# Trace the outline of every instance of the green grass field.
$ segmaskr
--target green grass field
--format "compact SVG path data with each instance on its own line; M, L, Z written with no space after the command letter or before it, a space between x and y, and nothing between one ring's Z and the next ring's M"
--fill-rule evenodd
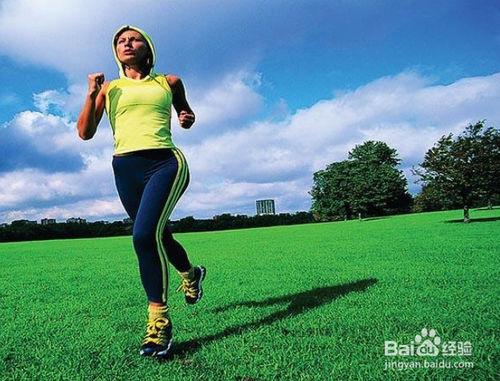
M170 301L176 346L173 358L165 362L139 357L138 350L144 330L146 306L130 237L29 242L0 244L0 379L8 380L265 380L492 379L499 375L499 331L500 209L472 211L473 222L468 225L446 221L461 219L461 211L419 214L355 221L176 235L189 252L193 262L204 264L208 269L204 298L197 306L185 306L181 293L174 293L179 277L171 270ZM435 329L443 341L471 342L472 356L425 357L419 356L384 356L384 341L389 340L408 345L424 327ZM474 362L472 369L385 369L386 361L415 362L424 361Z

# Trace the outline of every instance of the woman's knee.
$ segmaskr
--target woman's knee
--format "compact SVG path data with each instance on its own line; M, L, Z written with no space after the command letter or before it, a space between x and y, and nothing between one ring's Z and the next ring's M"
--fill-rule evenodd
M143 250L148 250L156 246L156 234L155 230L142 228L134 228L133 233L133 244L135 249L139 252Z

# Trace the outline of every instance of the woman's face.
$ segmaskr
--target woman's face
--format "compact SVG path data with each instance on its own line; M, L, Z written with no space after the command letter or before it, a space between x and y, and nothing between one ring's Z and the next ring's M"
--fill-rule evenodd
M129 65L136 65L142 63L148 54L149 52L149 48L146 42L140 33L136 31L132 30L126 30L120 34L117 40L116 46L116 50L118 58L122 63Z

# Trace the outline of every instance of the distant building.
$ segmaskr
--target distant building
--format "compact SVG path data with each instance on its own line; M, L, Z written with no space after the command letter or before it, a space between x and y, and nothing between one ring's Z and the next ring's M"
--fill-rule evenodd
M37 221L32 221L23 219L21 220L16 220L12 221L11 225L15 226L24 225L36 225L37 223Z
M134 221L130 218L125 218L124 220L123 218L123 223L128 224L132 224L133 222Z
M54 224L56 223L56 220L54 219L43 218L45 219L41 219L41 225L45 225Z
M275 204L273 199L267 199L265 200L257 200L256 203L257 215L275 214Z
M73 223L84 224L86 223L86 219L78 218L70 218L66 220L66 223Z

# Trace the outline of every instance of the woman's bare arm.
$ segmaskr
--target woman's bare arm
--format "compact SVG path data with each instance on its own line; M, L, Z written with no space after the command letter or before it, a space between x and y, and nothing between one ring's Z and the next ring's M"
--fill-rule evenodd
M88 83L89 87L85 101L77 122L78 136L84 140L88 140L93 137L97 129L97 127L102 117L105 105L105 96L109 82L104 82L104 75L101 73L95 73L88 76Z
M194 124L195 120L195 115L189 104L187 100L184 86L180 78L174 75L167 75L166 77L169 84L172 90L173 99L172 103L178 115L179 122L182 128L188 129Z

